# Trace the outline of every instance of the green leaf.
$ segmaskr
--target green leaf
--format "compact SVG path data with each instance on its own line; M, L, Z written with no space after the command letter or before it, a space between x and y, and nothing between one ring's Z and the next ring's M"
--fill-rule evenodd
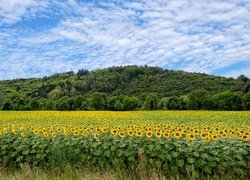
M188 158L187 161L191 164L193 164L195 161L195 159L193 158Z
M182 159L180 160L178 160L178 165L179 167L183 167L184 165L184 160Z

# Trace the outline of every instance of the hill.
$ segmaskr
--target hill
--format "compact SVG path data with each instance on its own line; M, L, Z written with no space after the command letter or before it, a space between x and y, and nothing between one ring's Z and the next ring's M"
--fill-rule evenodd
M115 96L121 100L126 96L136 96L140 101L145 101L147 95L154 92L160 99L166 97L176 96L178 97L186 95L194 90L200 89L204 89L210 94L214 94L226 91L237 92L235 91L247 92L249 89L249 80L244 75L236 79L197 73L191 73L182 71L166 70L159 67L137 66L122 66L120 67L113 67L91 71L81 69L77 73L69 72L57 74L47 77L40 78L20 79L0 81L0 92L2 92L5 98L5 102L9 101L17 106L24 106L28 103L33 100L39 101L40 105L45 104L50 100L56 101L66 97L74 98L80 96L86 98L91 97L94 92L106 93L108 99L109 98Z

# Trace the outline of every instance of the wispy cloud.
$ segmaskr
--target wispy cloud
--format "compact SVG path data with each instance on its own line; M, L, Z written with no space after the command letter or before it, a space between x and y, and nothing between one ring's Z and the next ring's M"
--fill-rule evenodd
M188 1L184 0L174 1L77 1L38 1L26 0L24 4L17 0L9 4L4 1L0 7L0 79L5 79L21 77L39 77L55 73L84 68L93 69L117 65L137 64L142 65L147 64L167 68L214 74L238 62L250 62L250 14L250 1L231 0L227 1ZM236 68L227 72L223 71L222 75L235 77L243 73L249 75L250 67ZM13 13L12 9L21 9Z

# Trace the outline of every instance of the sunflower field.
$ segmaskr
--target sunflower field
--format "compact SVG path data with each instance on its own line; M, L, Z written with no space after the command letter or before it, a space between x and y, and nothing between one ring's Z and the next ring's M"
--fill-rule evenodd
M0 166L8 168L18 168L23 164L28 164L31 166L47 168L62 166L66 164L78 165L83 164L101 168L116 167L128 169L143 168L153 168L163 172L168 175L180 174L184 177L204 177L216 175L230 174L232 177L243 178L249 177L250 169L250 111L243 112L197 111L146 111L124 112L92 111L62 112L53 111L11 112L6 112L2 111L0 114Z

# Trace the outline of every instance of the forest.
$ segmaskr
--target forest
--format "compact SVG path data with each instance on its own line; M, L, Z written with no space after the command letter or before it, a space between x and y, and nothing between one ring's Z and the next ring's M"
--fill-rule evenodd
M81 68L77 73L72 71L41 78L17 79L0 81L0 109L5 110L112 110L116 111L137 110L184 110L188 109L195 110L250 110L250 79L242 74L237 78L229 78L198 73L191 73L183 71L177 71L164 69L159 67L139 66L132 66L126 66L112 67L90 71Z

